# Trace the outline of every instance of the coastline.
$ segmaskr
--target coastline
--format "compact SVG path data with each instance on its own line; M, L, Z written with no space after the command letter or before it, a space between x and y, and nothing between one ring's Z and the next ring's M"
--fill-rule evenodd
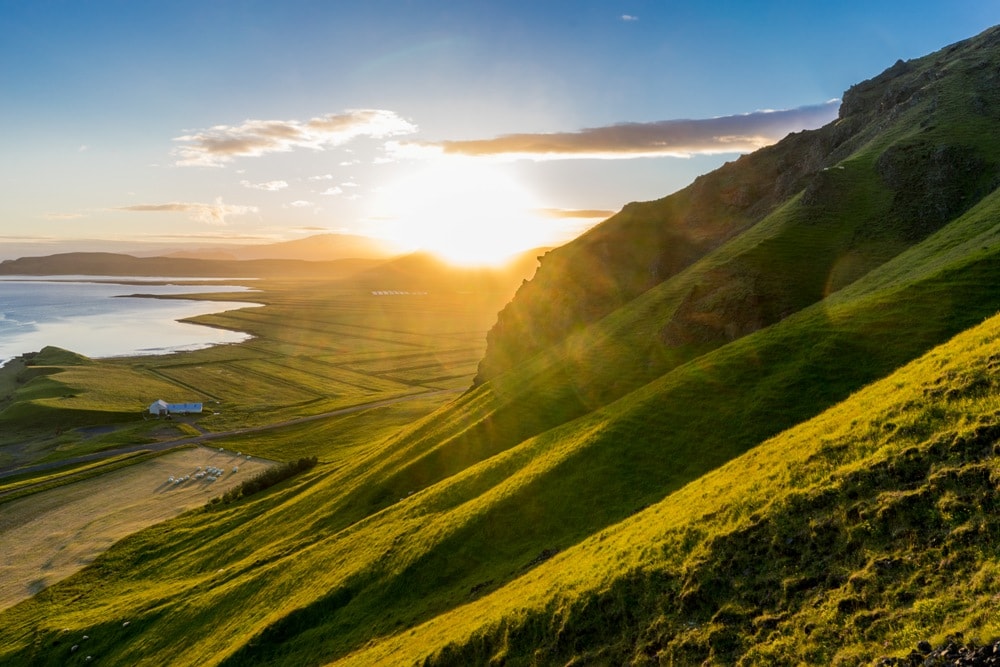
M240 298L255 290L239 278L224 282L220 279L158 277L58 276L0 276L0 289L12 285L0 316L0 365L51 344L93 358L115 358L166 354L246 341L252 338L250 333L192 322L192 318L244 308L259 307L265 304ZM162 290L139 293L125 291L138 285ZM64 289L73 293L63 295Z

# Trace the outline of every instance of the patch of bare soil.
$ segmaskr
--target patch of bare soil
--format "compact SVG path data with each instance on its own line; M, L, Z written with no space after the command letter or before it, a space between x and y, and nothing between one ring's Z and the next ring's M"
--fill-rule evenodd
M9 607L83 568L114 543L127 535L201 505L270 466L273 462L242 456L215 448L198 447L177 451L86 480L31 495L3 505L0 509L0 610ZM211 474L215 470L222 470L221 475Z

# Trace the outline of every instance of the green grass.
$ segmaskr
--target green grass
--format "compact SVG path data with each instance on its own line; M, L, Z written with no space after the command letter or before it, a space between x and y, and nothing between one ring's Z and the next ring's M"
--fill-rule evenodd
M366 452L388 437L440 407L448 399L447 395L424 398L417 397L398 404L372 408L358 412L314 422L289 426L260 433L243 435L229 439L217 439L211 444L250 453L273 460L293 460L304 457L317 456L322 463L342 463Z
M772 439L613 528L601 531L481 600L472 601L413 630L363 649L344 662L352 664L407 664L431 656L430 664L483 664L500 658L510 663L602 663L757 664L865 664L881 655L905 654L922 638L938 643L957 632L982 642L1000 634L1000 622L989 610L1000 586L996 565L997 507L995 446L1000 402L996 378L1000 317L995 317L815 418Z
M206 507L125 539L79 574L0 614L0 663L45 665L79 661L67 648L85 633L88 651L104 664L284 665L323 664L859 664L959 630L975 640L1000 635L992 605L1000 591L995 446L1000 436L1000 318L1000 193L990 179L1000 140L984 138L997 119L971 117L963 78L938 77L939 55L919 61L904 78L861 85L844 103L875 97L823 134L801 134L651 206L633 206L584 238L611 241L624 228L634 245L606 245L607 265L625 262L624 275L601 274L590 263L564 267L569 283L593 276L600 286L553 292L534 304L552 320L506 320L532 355L435 411L433 398L233 438L227 446L279 458L318 457L317 468L232 504ZM462 376L497 304L473 298L370 299L320 283L265 284L260 307L204 319L255 333L248 343L151 361L121 360L114 367L180 385L221 402L199 425L214 430L270 423L409 392ZM648 284L650 254L664 249L648 215L666 212L661 220L714 238L656 284ZM42 406L58 397L60 374L33 377L19 405ZM801 168L817 135L827 170ZM773 186L757 208L739 208L742 194ZM959 164L976 166L941 185L936 180ZM782 187L767 182L787 168L792 180ZM967 74L991 69L962 61Z
M169 433L160 423L143 421L143 412L154 399L204 401L207 410L197 419L198 426L211 431L227 431L268 424L436 388L465 388L475 371L474 362L483 351L483 334L498 309L496 294L441 294L412 299L379 299L330 281L260 281L251 299L268 305L197 318L198 322L247 330L257 337L245 343L215 347L189 353L129 359L91 360L50 347L30 360L31 366L13 365L0 374L0 444L18 448L18 453L0 454L0 459L22 464L28 458L52 460L118 446L192 434L179 431ZM324 444L308 444L287 455L322 455ZM78 428L114 424L118 427L96 436ZM381 420L373 415L372 429L380 433ZM275 448L265 446L263 451L276 456Z
M938 261L937 253L898 258L906 272L887 265L892 281L873 273L869 290L860 282L854 292L816 305L772 327L706 354L601 410L531 438L533 413L501 412L516 384L485 384L400 433L366 448L345 435L343 457L272 491L218 511L195 513L124 541L91 569L0 616L0 633L11 635L8 657L42 664L64 626L97 638L106 661L142 663L165 650L183 663L309 664L347 656L375 640L399 634L411 651L433 653L441 645L404 641L407 633L482 596L503 596L519 582L566 561L578 545L637 522L629 515L704 483L695 481L779 432L813 416L997 309L993 287L1000 274L996 243L990 251ZM633 594L647 579L629 579L634 563L663 554L648 541L622 539L613 566L601 560L603 584ZM592 598L572 597L559 605L574 623L608 623L573 607ZM112 606L116 617L142 628L133 640L98 619ZM520 650L536 641L545 642L547 622L528 619ZM684 634L693 654L714 650L708 635ZM677 539L695 550L708 536L693 525ZM455 651L460 664L469 650L497 650L491 638ZM601 644L595 648L558 648L557 656L613 650ZM726 597L720 594L691 608L699 614ZM505 623L519 633L521 612L511 610ZM60 611L67 599L83 594L74 611ZM485 632L489 625L455 623L453 627ZM764 511L754 501L742 504L744 515ZM219 646L215 637L253 637ZM670 638L679 626L666 623L662 637ZM866 411L851 407L852 422L862 419ZM758 480L759 493L769 498L767 481ZM535 568L532 564L555 551L559 554ZM587 563L570 566L570 572L591 570ZM733 615L749 604L736 600ZM511 592L513 599L536 599Z

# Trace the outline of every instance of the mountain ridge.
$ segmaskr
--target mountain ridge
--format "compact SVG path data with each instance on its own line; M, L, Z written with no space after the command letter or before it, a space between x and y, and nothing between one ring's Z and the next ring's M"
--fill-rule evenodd
M759 312L742 323L728 321L709 334L731 340L734 334L760 328L825 295L822 290L842 286L932 232L1000 184L995 147L991 158L982 157L964 127L956 136L935 136L934 118L942 114L949 91L941 90L943 57L950 56L950 70L962 66L961 77L974 79L964 85L977 91L972 113L993 124L985 95L997 96L1000 80L975 50L995 48L1000 36L995 29L909 63L899 62L880 74L845 91L838 119L823 128L797 133L696 179L689 187L657 201L632 204L572 242L544 256L536 275L518 291L488 336L488 349L475 383L494 377L516 362L566 338L568 333L602 318L655 285L662 283L774 212L795 193L802 190L801 207L820 210L818 218L829 217L828 208L839 200L857 199L857 192L846 198L842 161L877 137L888 134L889 145L868 158L873 163L859 166L876 173L861 176L876 186L865 197L879 199L839 248L849 256L840 260L841 274L833 285L816 285L811 294L782 306L783 293L773 290L751 296L752 301L770 306L772 313ZM723 297L733 277L750 284L761 272L757 267L736 267L689 297L686 311L671 322L678 331L666 334L684 342L687 328L703 326L713 307L699 308L699 302ZM904 126L930 136L906 141L911 130L891 132L892 124L925 109L923 117ZM965 177L969 172L978 177L971 183ZM726 325L737 324L726 334Z

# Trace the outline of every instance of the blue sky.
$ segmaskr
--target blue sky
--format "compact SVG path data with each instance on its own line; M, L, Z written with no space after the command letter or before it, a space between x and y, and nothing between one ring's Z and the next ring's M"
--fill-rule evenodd
M501 251L564 240L630 201L658 198L685 185L698 175L789 130L819 125L836 114L836 99L852 84L875 75L899 59L918 57L991 27L1000 15L1000 1L937 2L432 2L190 2L0 1L0 258L64 249L68 240L96 239L110 249L153 243L263 242L292 239L326 231L378 235L476 260Z

